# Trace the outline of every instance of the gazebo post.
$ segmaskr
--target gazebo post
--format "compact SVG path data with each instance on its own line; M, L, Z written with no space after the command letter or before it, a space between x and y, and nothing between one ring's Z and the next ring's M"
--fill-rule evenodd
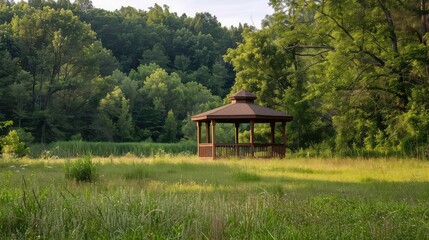
M282 143L284 148L284 152L283 157L285 157L286 151L286 134L285 130L286 122L282 122Z
M251 156L253 159L254 155L254 120L250 120L250 144Z
M211 136L212 140L212 155L213 159L216 159L216 136L215 138L216 134L216 121L214 120L211 121L212 125L212 132Z
M200 156L200 151L201 135L201 122L198 121L197 124L197 151L199 158Z
M235 148L235 153L238 158L239 156L239 145L238 147L239 139L239 129L240 123L235 123L235 145L236 143Z
M271 133L270 137L271 137L270 141L271 145L271 157L274 157L274 151L275 137L274 139L275 135L275 122L271 122L270 125Z
M206 143L210 143L210 122L205 122L206 134Z

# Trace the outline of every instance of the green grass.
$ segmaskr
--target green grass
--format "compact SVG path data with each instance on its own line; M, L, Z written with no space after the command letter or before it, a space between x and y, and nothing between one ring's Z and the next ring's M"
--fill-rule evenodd
M97 167L98 178L90 184L67 179L63 171L66 160L62 159L6 161L0 159L0 239L220 239L429 239L429 162L413 160L335 159L238 160L203 161L190 156L174 157L161 156L148 158L130 156L126 157L92 158Z
M96 164L93 163L92 160L91 156L88 155L81 158L73 162L69 161L66 162L64 168L65 173L65 177L68 179L73 179L79 182L90 182L95 181L97 174L96 172L97 168Z
M249 182L256 181L260 181L261 179L261 177L257 174L249 172L248 172L241 171L234 174L235 179L239 181L244 181L244 182L248 181Z

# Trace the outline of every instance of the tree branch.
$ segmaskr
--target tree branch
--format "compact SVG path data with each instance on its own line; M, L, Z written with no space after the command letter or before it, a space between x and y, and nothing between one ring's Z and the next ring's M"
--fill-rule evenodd
M307 56L312 57L319 56L323 54L332 51L330 50L324 50L326 51L322 51L317 53L312 54L308 53L301 53L303 54L299 53L294 53L295 55L300 56Z
M395 53L399 53L397 38L395 30L395 26L393 20L393 18L390 12L381 0L378 0L378 2L386 17L386 20L389 27L390 38L392 42L392 47Z
M341 25L338 21L331 16L327 14L322 11L316 10L317 11L323 15L327 17L333 21L349 38L354 41L355 40L354 38L345 27Z
M332 46L318 46L306 45L302 45L296 44L296 45L285 47L282 48L285 50L298 48L307 49L325 49L334 50L336 49Z

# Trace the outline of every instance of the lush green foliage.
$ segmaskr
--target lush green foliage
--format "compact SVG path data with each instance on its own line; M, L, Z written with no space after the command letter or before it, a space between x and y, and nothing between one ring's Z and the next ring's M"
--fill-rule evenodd
M7 135L0 138L0 145L2 149L2 153L6 155L12 155L12 157L22 157L28 154L30 150L29 147L26 146L24 142L20 141L20 139L17 131L15 130L11 130Z
M6 127L13 125L13 121L7 121L3 122L0 122L0 153L7 157L17 158L16 157L20 158L28 154L30 150L27 143L32 141L32 137L27 134L26 132L21 129L16 129L18 130L13 129L8 131L6 135L2 136L3 131L9 129Z
M398 151L414 156L420 155L429 144L428 105L427 96L429 89L428 55L429 51L427 40L429 26L427 9L429 5L426 0L401 1L391 0L347 1L270 0L275 12L265 23L265 27L258 31L247 31L244 36L244 42L235 49L230 49L225 59L233 64L238 76L232 92L243 88L255 92L258 96L261 104L288 111L296 118L288 125L289 143L292 149L309 148L331 149L336 153L352 155L356 152L379 152Z
M92 159L98 163L99 177L96 183L78 183L64 178L62 160L38 160L0 163L0 230L0 238L34 238L77 239L93 238L108 239L169 239L173 238L196 239L206 238L213 239L420 239L429 239L428 211L429 205L428 173L429 163L410 159L402 161L392 160L322 159L254 160L230 160L210 162L186 158L126 158Z
M235 73L221 58L228 48L234 47L241 39L242 26L228 28L222 27L215 17L207 13L197 13L195 17L179 16L166 6L155 5L147 11L126 7L113 12L94 8L90 1L52 1L43 0L15 3L8 1L0 1L0 121L13 119L17 127L31 133L36 141L42 143L78 139L94 141L115 141L120 142L148 140L159 141L176 141L182 138L195 138L195 134L190 137L181 132L186 117L201 110L203 105L211 102L219 104L233 83ZM175 116L168 115L171 110Z
M97 175L97 167L95 163L93 163L92 158L90 155L88 155L71 162L70 160L66 161L65 165L64 166L65 177L68 179L76 180L78 182L92 182L96 179Z

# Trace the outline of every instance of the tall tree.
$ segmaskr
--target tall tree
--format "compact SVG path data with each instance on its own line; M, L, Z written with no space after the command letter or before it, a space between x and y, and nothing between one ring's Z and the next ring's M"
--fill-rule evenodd
M176 142L177 140L178 125L173 111L171 110L170 110L167 115L163 129L164 132L161 136L161 141L168 142Z
M38 131L37 135L42 143L62 136L61 131L64 119L56 119L58 111L53 103L64 99L64 95L75 94L76 87L90 84L93 79L99 74L99 57L110 55L95 38L95 34L88 25L82 22L69 10L56 10L46 7L41 10L36 10L29 14L14 17L10 25L13 38L21 53L21 64L24 70L28 71L31 76L31 89L32 106ZM68 112L69 117L73 119L72 112Z
M94 121L93 126L99 139L97 140L118 141L123 141L132 140L132 133L134 135L133 122L129 107L129 101L127 100L119 87L115 87L113 91L109 93L100 101L98 109L98 114Z
M268 105L289 104L292 111L297 117L292 124L300 123L304 128L297 127L298 132L311 130L316 133L320 126L326 126L326 133L330 134L329 125L335 130L335 143L337 150L346 151L359 149L376 150L388 149L397 150L420 143L428 142L427 125L427 103L422 102L421 96L428 88L427 56L429 50L426 43L428 6L425 0L401 1L391 0L347 1L328 1L270 0L276 12L264 23L265 29L244 35L244 44L239 45L237 49L229 51L226 59L233 64L237 72L237 81L234 88L245 88L256 91L260 97L260 101ZM297 138L296 141L312 141L308 138Z
M147 64L154 63L158 65L163 69L167 69L167 66L170 62L169 58L166 55L163 46L159 44L155 44L152 49L144 51L140 63L143 65Z

